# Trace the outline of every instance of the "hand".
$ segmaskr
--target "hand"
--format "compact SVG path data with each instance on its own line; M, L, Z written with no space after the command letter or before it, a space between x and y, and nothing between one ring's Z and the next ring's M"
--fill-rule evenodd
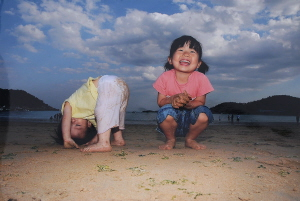
M79 147L74 141L73 139L67 139L69 140L64 140L64 148L71 149L69 148L74 148L74 147L78 149Z
M184 90L184 93L177 94L173 96L172 95L171 102L171 103L174 108L178 108L183 107L190 102L191 98L189 94L185 91L187 90Z
M184 104L184 108L188 109L192 109L196 107L195 106L193 102L195 101L191 101L185 105Z

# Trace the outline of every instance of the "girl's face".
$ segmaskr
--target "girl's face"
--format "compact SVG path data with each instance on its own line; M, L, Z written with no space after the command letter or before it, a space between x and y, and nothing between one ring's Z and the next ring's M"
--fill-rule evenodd
M90 125L90 122L84 119L78 118L72 118L71 121L71 126L70 130L71 138L75 138L82 139L85 137L87 129Z
M189 45L189 43L185 43L185 45L184 46L177 49L174 54L172 58L168 58L169 63L174 66L174 69L181 72L186 73L191 73L197 69L201 65L201 61L199 61L199 55L195 50L190 48Z

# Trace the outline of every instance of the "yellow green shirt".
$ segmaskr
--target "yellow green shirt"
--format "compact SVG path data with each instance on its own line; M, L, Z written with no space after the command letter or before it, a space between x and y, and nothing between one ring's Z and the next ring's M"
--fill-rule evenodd
M95 80L99 78L99 77L95 78L89 77L87 82L84 84L77 90L67 99L63 102L61 110L62 115L63 114L63 110L64 108L65 102L69 102L72 108L72 117L75 118L79 118L86 119L92 123L96 128L97 125L95 119L94 112L98 95L98 92L96 87L93 82L93 80Z

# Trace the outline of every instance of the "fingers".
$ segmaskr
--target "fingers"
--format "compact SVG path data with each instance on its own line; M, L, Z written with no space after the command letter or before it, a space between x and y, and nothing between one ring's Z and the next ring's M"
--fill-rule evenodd
M79 147L73 140L71 143L70 141L72 148L74 147L78 149L79 149Z
M172 107L178 109L180 107L176 104L172 104Z
M74 141L74 144L75 148L79 149L79 147Z
M180 107L182 107L186 104L185 101L181 100L183 99L178 99L175 101L175 105L179 108Z
M188 97L189 100L192 100L192 97L188 94L186 90L184 90L184 94Z
M73 141L65 141L64 143L64 147L68 149L74 148L74 147L78 149L79 149L79 146Z
M191 97L187 92L185 89L184 92L179 94L174 95L172 99L172 105L174 108L178 108L183 107L187 104L189 103L192 98Z
M177 99L178 103L181 103L179 104L183 105L187 104L190 100L189 96L186 91L183 93L179 94L179 98Z
M174 98L172 102L171 101L172 107L179 109L178 108L180 107L180 103L178 103L178 101Z
M189 101L190 100L185 97L179 97L181 96L174 98L173 103L172 101L172 106L176 108L182 107L189 102Z

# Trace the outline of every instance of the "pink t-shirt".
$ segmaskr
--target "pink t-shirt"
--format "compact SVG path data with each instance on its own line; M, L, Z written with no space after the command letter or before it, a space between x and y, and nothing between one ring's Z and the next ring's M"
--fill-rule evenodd
M213 91L214 89L211 84L207 77L202 73L195 71L189 76L188 81L187 83L183 84L179 84L176 79L175 70L173 69L168 71L167 71L160 75L156 81L154 82L153 87L160 93L167 96L171 96L179 93L183 93L185 89L189 95L190 94L193 99L200 96L204 95Z

